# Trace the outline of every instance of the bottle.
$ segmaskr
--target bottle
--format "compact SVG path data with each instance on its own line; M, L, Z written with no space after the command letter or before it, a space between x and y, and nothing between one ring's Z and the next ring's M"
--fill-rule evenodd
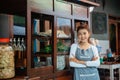
M15 50L14 49L15 53L15 67L16 75L20 75L24 75L26 70L26 55L25 54L26 48L24 44L24 39L17 38L17 42L16 40L12 40L14 41L14 43L16 42L17 45L16 46L16 48L14 48ZM14 44L13 45L15 46L15 44ZM22 74L21 73L22 71Z
M21 51L21 46L20 46L20 38L17 39L17 43L16 40L14 40L14 43L13 46L14 46L14 51L15 51L15 66L16 66L16 68L20 68L21 65L21 60L20 60L21 59L21 53L20 52ZM15 42L16 42L16 47L15 47ZM14 38L15 39L15 38Z
M110 58L112 57L112 54L111 49L107 49L107 57Z
M25 70L26 66L26 48L24 38L22 38L21 43L21 51L22 59L23 67Z
M9 45L9 38L0 38L0 79L6 79L11 78L15 76L15 70L14 57L14 52L12 46Z
M14 51L18 50L17 49L16 42L16 37L15 39L14 37L12 46Z
M18 60L18 47L16 38L13 38L13 40L12 44L13 42L12 46L14 51L15 57L14 56L15 62L15 72L17 75L18 71L17 72L20 62L18 62L19 58Z
M17 63L16 64L19 69L23 70L25 68L26 64L25 50L26 48L24 44L24 40L23 37L21 41L20 38L18 38L17 43L17 52L16 50L17 58L16 56L17 60L16 58ZM20 43L21 43L21 44L20 45Z
M111 49L107 49L107 60L108 62L112 62L112 58L113 60L112 55Z
M22 48L20 44L20 38L18 38L17 43L17 51L18 59L20 60L22 57L22 53L21 55Z
M103 56L100 56L100 64L102 64L104 60Z

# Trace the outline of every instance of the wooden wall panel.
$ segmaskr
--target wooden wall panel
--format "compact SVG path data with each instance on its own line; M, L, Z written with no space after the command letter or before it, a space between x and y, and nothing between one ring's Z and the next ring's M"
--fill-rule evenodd
M66 3L57 1L55 1L55 12L60 15L68 15L66 16L71 15L71 4Z
M63 76L56 79L57 80L73 80L72 75L68 76Z
M13 25L14 27L13 22L13 15L12 15L7 16L9 17L9 22L10 26L9 27L10 31L9 36L11 38L13 38Z
M53 0L30 0L30 6L35 9L42 11L53 12Z
M73 10L73 15L76 17L83 19L88 18L88 11L86 7L78 5L74 5Z

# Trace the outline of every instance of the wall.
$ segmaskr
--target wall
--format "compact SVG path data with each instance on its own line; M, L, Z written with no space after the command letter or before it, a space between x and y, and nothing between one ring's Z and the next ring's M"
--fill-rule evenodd
M102 34L104 35L99 34L95 35L94 33L92 36L92 37L97 38L99 39L100 44L102 47L103 48L102 53L106 53L106 49L109 48L109 39L108 35L109 37L108 30L108 15L116 16L120 17L120 9L119 11L120 7L119 4L120 6L120 1L118 0L113 1L115 0L105 0L105 1L105 5L104 6L102 1L104 1L104 0L92 0L90 1L95 1L101 5L99 7L95 7L94 9L94 13L95 12L105 13L107 16L107 34ZM91 24L92 22L92 12L90 15L91 19ZM103 36L107 38L103 39L100 39L102 36L103 38ZM92 23L91 25L91 31L92 29Z
M9 33L10 35L9 30L9 19L8 15L2 14L0 14L0 38L9 38Z
M119 11L120 7L120 5L119 7L120 3L119 5L120 1L118 0L113 1L115 0L105 0L105 3L104 8L103 10L103 5L102 0L95 0L99 3L100 3L101 6L97 7L95 7L94 11L103 12L107 14L110 14L114 16L120 16L120 9Z

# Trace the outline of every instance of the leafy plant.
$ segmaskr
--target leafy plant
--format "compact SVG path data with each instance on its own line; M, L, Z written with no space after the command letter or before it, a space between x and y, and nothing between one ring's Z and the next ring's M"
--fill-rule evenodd
M68 51L69 49L69 47L63 44L62 41L59 41L57 44L57 50L63 52L64 51Z

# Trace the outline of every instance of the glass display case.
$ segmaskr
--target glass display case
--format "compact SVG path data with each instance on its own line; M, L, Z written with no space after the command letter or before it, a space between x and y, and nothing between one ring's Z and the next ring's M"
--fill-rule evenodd
M70 40L72 40L71 36L72 32L71 21L71 19L59 17L57 17L57 70L60 70L69 69L68 65L69 67L68 58L69 52L71 43L72 41Z
M52 45L53 43L52 36L53 38L52 34L53 36L52 32L53 26L54 17L49 15L34 13L32 11L32 63L33 63L32 67L34 68L39 67L51 66L53 65L52 61L52 57L51 59L53 52L52 54L53 50L53 45Z

